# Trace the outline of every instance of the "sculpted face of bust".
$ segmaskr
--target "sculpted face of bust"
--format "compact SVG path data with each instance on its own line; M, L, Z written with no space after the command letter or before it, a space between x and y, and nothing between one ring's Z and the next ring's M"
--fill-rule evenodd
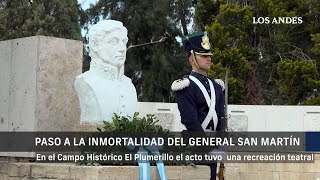
M126 57L126 45L128 41L127 33L127 29L123 26L122 22L111 20L104 20L106 21L101 21L90 28L89 35L89 45L91 60L89 70L77 76L74 85L79 98L81 113L81 123L100 123L104 120L112 123L112 118L115 113L122 116L130 116L132 118L137 109L137 95L136 90L130 78L124 75L124 65Z
M126 45L128 41L127 33L127 29L123 25L121 22L112 20L106 20L100 22L96 24L90 29L89 34L89 43L90 55L93 61L99 60L104 63L110 64L119 68L123 66L126 58Z

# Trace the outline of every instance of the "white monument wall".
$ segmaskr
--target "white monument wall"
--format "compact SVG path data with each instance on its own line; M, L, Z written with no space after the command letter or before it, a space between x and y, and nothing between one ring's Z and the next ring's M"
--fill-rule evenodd
M281 106L259 105L228 105L228 112L229 116L228 125L230 131L320 131L320 106ZM160 124L165 127L172 131L181 131L183 126L181 126L180 120L180 116L176 103L160 103L140 102L138 106L141 117L147 114L151 114L155 113L160 121ZM173 120L173 122L168 122L168 119L163 117L171 117Z

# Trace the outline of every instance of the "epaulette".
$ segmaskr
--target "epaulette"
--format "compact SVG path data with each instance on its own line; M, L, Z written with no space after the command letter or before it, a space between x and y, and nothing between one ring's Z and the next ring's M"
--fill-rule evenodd
M214 80L217 84L221 86L222 90L223 92L225 88L225 84L223 80L219 79L214 79Z
M172 83L171 87L172 91L178 91L183 89L189 86L190 84L190 80L187 78L183 78L181 79L176 80Z

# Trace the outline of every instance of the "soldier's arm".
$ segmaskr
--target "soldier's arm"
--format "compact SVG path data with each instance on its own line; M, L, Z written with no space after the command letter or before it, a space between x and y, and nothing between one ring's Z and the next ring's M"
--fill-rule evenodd
M191 88L189 87L187 88L186 88L176 92L176 99L178 106L179 112L180 110L181 121L186 127L188 131L191 131L204 132L204 131L201 126L200 122L198 118L198 115L196 103L195 96L191 90Z
M224 117L225 109L224 105L225 103L225 99L223 89L221 89L223 88L219 89L219 97L218 106L218 110L217 115L218 113L219 126L217 128L218 130L216 131L224 131L225 127L225 122Z

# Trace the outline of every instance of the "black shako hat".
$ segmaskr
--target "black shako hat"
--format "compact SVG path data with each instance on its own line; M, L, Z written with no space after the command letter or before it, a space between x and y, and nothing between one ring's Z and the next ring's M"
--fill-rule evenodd
M209 38L207 34L207 32L197 32L190 34L183 38L182 40L184 48L188 55L189 57L191 53L191 50L193 50L195 54L206 55L212 56L212 54L210 51L210 45Z

